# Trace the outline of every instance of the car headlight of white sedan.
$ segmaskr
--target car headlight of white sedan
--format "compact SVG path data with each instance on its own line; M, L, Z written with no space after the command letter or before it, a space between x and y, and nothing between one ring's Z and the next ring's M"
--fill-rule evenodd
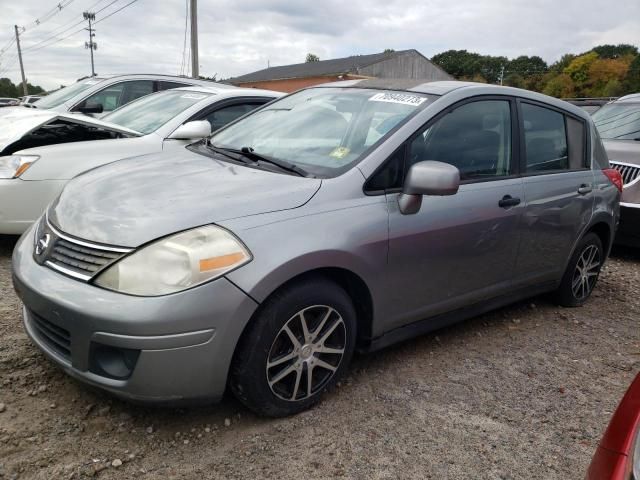
M0 179L8 179L17 178L27 170L35 161L39 159L39 156L33 155L9 155L11 156L0 157Z
M209 225L189 230L169 236L149 244L122 259L102 272L95 281L95 285L111 290L133 295L146 296L158 296L178 292L201 284L219 277L251 261L251 254L241 241L228 231L218 226Z

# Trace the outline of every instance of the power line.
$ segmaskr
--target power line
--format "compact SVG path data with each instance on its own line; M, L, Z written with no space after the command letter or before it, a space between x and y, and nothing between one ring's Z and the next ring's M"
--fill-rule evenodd
M112 12L108 15L96 21L95 24L97 24L107 19L113 15L117 13L126 8L134 3L135 3L139 0L132 0L132 1L123 6L116 10Z
M33 45L27 49L23 49L31 53L46 48L62 41L72 36L85 30L84 27L74 31L69 34L59 38L51 37L42 41L37 44ZM95 25L115 14L132 4L139 0L133 0L116 10L110 13L106 16L99 19L92 24ZM71 26L64 31L72 30L70 29L74 27L79 25L85 21L84 19ZM112 0L107 6L103 7L100 11L104 10L104 9L120 0ZM42 45L41 44L46 42L50 40L54 40L49 43Z
M37 18L25 26L22 27L25 31L39 26L47 21L51 18L56 15L75 0L63 0L50 10L43 15Z
M81 28L71 33L70 34L63 37L57 39L52 42L45 45L40 46L36 48L31 47L27 52L28 53L32 53L42 49L48 47L65 40L70 37L84 31L84 27ZM81 22L79 23L84 23L84 20Z
M52 45L58 41L61 41L78 32L76 32L63 38L57 38L61 35L81 24L84 24L85 20L84 18L76 22L66 28L55 33L46 38L41 40L34 44L28 47L23 49L23 51L35 51L40 49L39 46L50 41L51 40L56 39L57 41L44 46L48 46ZM95 13L98 13L120 0L112 0L109 4L104 7ZM105 1L106 0L100 0L90 7L90 9ZM62 26L68 25L75 21L73 20ZM58 30L61 26L52 31Z

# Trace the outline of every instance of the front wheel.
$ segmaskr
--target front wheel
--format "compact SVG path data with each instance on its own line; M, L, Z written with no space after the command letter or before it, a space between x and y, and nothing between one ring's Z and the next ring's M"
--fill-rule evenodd
M350 362L355 345L356 333L356 313L349 295L339 286L322 278L310 278L297 285L285 287L267 300L249 328L243 336L235 354L231 372L230 385L235 396L250 409L261 415L277 417L293 414L309 408L319 400L323 392L332 387L342 375Z
M598 277L604 261L604 250L600 238L594 233L589 233L583 237L578 245L568 265L560 286L557 292L558 303L563 306L574 307L584 304L591 294L597 282Z

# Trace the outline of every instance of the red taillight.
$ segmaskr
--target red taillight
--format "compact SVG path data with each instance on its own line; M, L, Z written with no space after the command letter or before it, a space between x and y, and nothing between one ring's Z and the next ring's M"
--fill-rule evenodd
M602 170L602 171L621 193L623 189L623 179L619 171L615 169L611 168L607 168Z

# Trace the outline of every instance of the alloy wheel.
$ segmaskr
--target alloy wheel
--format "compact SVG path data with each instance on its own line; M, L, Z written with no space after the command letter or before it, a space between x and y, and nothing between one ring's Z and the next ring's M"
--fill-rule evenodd
M601 263L601 257L599 249L596 245L590 244L585 247L578 260L572 279L572 291L575 298L579 300L583 300L589 296L595 285L598 277Z
M279 398L289 401L297 401L309 398L323 389L334 375L340 365L345 352L347 337L346 327L342 317L335 309L325 305L315 305L303 309L290 318L280 330L274 339L267 358L266 375L270 389Z

